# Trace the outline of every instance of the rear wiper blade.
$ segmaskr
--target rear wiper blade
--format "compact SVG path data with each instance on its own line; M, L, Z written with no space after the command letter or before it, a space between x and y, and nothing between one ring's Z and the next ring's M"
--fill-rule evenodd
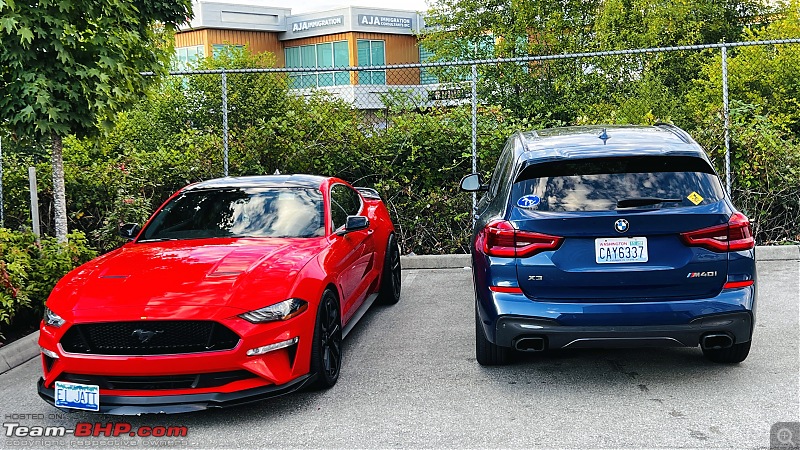
M617 208L625 208L641 206L653 205L663 203L680 203L684 200L681 199L671 198L643 197L636 198L627 198L618 200L616 204Z

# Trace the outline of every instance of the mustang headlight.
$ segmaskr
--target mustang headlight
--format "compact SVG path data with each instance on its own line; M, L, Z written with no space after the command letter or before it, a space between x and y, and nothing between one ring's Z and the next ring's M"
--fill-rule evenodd
M264 323L282 320L287 320L298 315L307 309L309 303L300 299L293 298L262 308L239 315L242 318L252 323Z
M45 307L44 314L44 320L45 324L51 326L58 327L62 326L66 321L47 307Z

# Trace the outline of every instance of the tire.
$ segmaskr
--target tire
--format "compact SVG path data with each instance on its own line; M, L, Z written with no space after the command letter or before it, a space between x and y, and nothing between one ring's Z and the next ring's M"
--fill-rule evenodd
M740 363L746 359L750 350L752 341L742 342L744 343L733 344L731 347L722 349L703 349L704 356L711 361L718 363Z
M487 340L479 315L476 308L475 318L476 326L476 359L479 364L483 366L495 366L508 364L510 362L512 349L496 345Z
M312 389L327 389L335 385L339 377L342 361L342 332L339 303L335 294L331 290L326 289L321 299L317 314L311 353L311 374L315 376L315 380L312 385Z
M396 304L400 300L401 286L401 274L400 251L394 234L391 234L388 239L386 253L381 278L381 284L379 290L378 302L385 305L391 305Z

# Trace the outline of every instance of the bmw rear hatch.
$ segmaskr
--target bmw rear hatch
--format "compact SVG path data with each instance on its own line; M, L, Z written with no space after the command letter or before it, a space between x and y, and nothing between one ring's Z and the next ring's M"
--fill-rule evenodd
M721 291L727 278L728 252L745 240L752 246L749 224L744 216L733 212L725 201L721 183L708 162L700 157L659 155L605 158L573 159L531 164L521 170L511 190L508 221L495 226L512 228L519 285L529 298L579 302L630 302L714 297Z

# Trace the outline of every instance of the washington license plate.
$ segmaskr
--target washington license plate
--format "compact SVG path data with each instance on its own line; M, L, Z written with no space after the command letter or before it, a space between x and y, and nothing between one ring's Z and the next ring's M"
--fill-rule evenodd
M99 386L56 381L55 386L55 406L60 407L94 411L99 411Z
M630 238L599 238L595 240L596 260L597 264L612 263L639 263L648 261L647 238L643 237L634 237Z

